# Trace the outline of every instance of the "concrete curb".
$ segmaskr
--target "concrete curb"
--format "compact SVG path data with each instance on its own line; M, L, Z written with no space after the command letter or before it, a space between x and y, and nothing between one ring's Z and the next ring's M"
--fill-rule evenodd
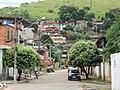
M6 80L1 82L8 84L18 84L24 83L28 83L32 80L35 80L33 79L32 79L28 80L30 79L26 79L24 80L18 81L15 83L14 82L13 80ZM38 76L41 76L47 74L45 72L41 72ZM1 87L0 90L2 90Z

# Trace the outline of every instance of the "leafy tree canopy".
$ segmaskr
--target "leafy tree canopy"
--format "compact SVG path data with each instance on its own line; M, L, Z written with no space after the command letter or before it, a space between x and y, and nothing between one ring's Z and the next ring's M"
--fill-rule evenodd
M95 17L94 13L91 13L87 12L89 9L89 7L85 7L82 9L76 8L78 7L70 6L61 6L59 9L58 16L59 14L59 19L63 22L69 22L67 23L71 22L71 21L76 23L76 19L77 20L83 19L81 20L85 19L88 20L92 20L94 17L95 19Z
M68 53L69 57L69 64L71 64L71 65L80 67L87 66L93 66L98 64L99 62L98 57L99 53L96 45L90 41L85 41L81 40L77 42L71 47L71 49L69 51L69 55Z
M61 21L63 22L68 21L66 22L74 21L78 19L79 19L79 17L81 13L82 12L78 11L79 9L73 6L61 6L59 9L59 10L58 14Z
M53 41L50 37L50 35L44 34L41 36L41 40L42 44L47 44L45 43L49 44L53 44Z
M67 35L67 31L65 30L61 30L60 33L62 36L66 36Z
M86 13L85 18L87 21L90 21L95 18L95 14L93 13Z
M105 13L106 18L110 19L114 21L117 13L119 16L120 12L120 8L115 8L117 9L112 9L108 12Z
M110 11L105 13L105 18L103 17L100 19L104 20L103 24L101 29L104 30L105 30L109 29L116 19L115 18L116 16L120 14L120 8L118 8L114 9L108 10Z
M36 67L37 63L39 66L39 60L38 53L36 52L37 51L29 47L22 45L18 44L16 48L17 50L17 58L16 59L17 63L16 67L17 65L17 69L32 69L32 70ZM10 67L14 67L14 48L11 48L7 50L6 49L3 59L4 66Z
M89 11L90 9L90 7L86 6L87 7L83 7L83 9Z
M108 30L106 35L107 43L104 50L105 55L109 58L111 56L109 55L115 53L120 52L120 16L119 14L116 18L116 22L111 26L113 27Z
M88 79L89 71L88 69L88 73L85 69L85 67L91 68L89 67L98 65L99 62L100 64L99 53L97 47L93 42L89 41L79 40L81 41L76 42L71 48L69 51L68 56L68 58L69 62L68 60L69 65L71 65L75 67L80 67L81 69L85 74L87 79Z

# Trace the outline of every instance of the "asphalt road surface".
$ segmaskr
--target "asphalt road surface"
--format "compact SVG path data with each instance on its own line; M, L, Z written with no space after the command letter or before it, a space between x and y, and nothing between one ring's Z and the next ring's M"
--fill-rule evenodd
M44 74L46 75L39 76L39 79L37 79L33 80L28 83L16 84L10 84L8 85L8 89L6 90L83 90L81 89L80 88L80 81L68 81L67 78L67 69L63 69L65 70L59 70L52 73Z

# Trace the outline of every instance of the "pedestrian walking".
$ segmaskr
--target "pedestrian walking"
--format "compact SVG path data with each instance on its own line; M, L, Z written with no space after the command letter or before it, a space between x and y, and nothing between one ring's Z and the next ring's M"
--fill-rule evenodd
M36 67L35 69L35 74L37 80L38 78L38 72Z

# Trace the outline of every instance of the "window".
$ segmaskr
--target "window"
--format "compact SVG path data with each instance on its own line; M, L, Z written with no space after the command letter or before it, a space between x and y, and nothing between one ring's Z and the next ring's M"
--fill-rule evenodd
M6 41L11 41L11 36L10 29L8 27L6 30Z
M13 32L11 32L11 41L13 41Z
M77 70L72 70L71 73L79 73L79 71Z

